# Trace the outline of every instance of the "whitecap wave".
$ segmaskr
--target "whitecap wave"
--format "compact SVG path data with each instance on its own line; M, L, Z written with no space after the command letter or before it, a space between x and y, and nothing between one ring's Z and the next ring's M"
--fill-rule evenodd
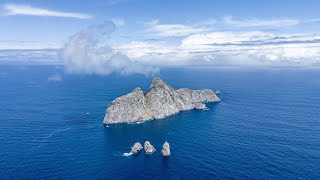
M124 153L123 156L130 156L134 153L130 152L128 153Z

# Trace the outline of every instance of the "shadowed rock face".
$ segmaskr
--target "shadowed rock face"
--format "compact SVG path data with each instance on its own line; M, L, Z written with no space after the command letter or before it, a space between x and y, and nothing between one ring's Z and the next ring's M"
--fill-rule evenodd
M177 113L184 110L199 109L205 109L206 105L203 103L212 102L217 102L221 101L212 90L207 89L201 90L192 90L185 88L183 88L176 90L171 87L159 78L155 78L152 83L148 90L144 93L140 88L137 88L132 92L126 95L120 97L112 101L107 108L105 117L103 122L106 124L125 123L130 123L141 122L149 120L158 119L164 118Z

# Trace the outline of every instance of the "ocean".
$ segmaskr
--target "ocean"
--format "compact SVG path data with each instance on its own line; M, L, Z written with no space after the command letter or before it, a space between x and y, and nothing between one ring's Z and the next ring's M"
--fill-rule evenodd
M138 124L119 124L106 126L102 124L105 109L112 100L131 91L138 86L146 91L153 78L140 75L123 76L115 74L107 76L66 74L61 66L37 66L1 65L0 70L0 179L142 179L288 179L320 179L320 69L286 68L214 67L199 67L161 68L160 77L174 88L188 87L194 89L210 88L219 90L223 93L218 96L223 100L219 103L208 104L208 110L197 110L185 111L167 118ZM135 142L144 143L147 139L157 148L153 155L146 155L142 152L136 155L126 156ZM162 157L160 152L164 141L169 141L172 153L170 157Z

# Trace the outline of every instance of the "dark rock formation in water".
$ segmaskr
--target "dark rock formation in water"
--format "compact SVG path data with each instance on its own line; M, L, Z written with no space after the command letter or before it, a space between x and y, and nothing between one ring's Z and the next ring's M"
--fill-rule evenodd
M143 147L142 146L140 142L136 142L132 148L131 152L135 154L139 153Z
M150 145L152 144L148 141L147 140L144 144L144 149L146 154L151 154L156 151L156 150L153 145Z
M170 156L171 154L170 150L170 146L168 142L166 141L163 145L163 147L161 151L162 156Z
M203 103L213 102L217 102L221 101L212 90L208 89L200 90L194 90L183 88L176 90L174 89L159 78L155 78L152 83L148 90L144 94L141 88L137 88L132 92L126 95L120 97L112 101L107 108L103 123L107 124L124 123L133 123L146 121L155 119L159 119L164 118L177 113L181 111L195 109L206 109L206 105Z

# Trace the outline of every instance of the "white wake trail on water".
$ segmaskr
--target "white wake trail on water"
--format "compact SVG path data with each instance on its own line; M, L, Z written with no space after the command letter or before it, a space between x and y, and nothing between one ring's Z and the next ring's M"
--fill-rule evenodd
M67 128L58 129L56 130L44 137L42 139L40 142L40 143L37 147L37 148L41 148L44 143L48 142L49 139L56 135L69 130L72 128L69 127Z
M128 153L124 153L123 156L130 156L134 153L130 152Z

